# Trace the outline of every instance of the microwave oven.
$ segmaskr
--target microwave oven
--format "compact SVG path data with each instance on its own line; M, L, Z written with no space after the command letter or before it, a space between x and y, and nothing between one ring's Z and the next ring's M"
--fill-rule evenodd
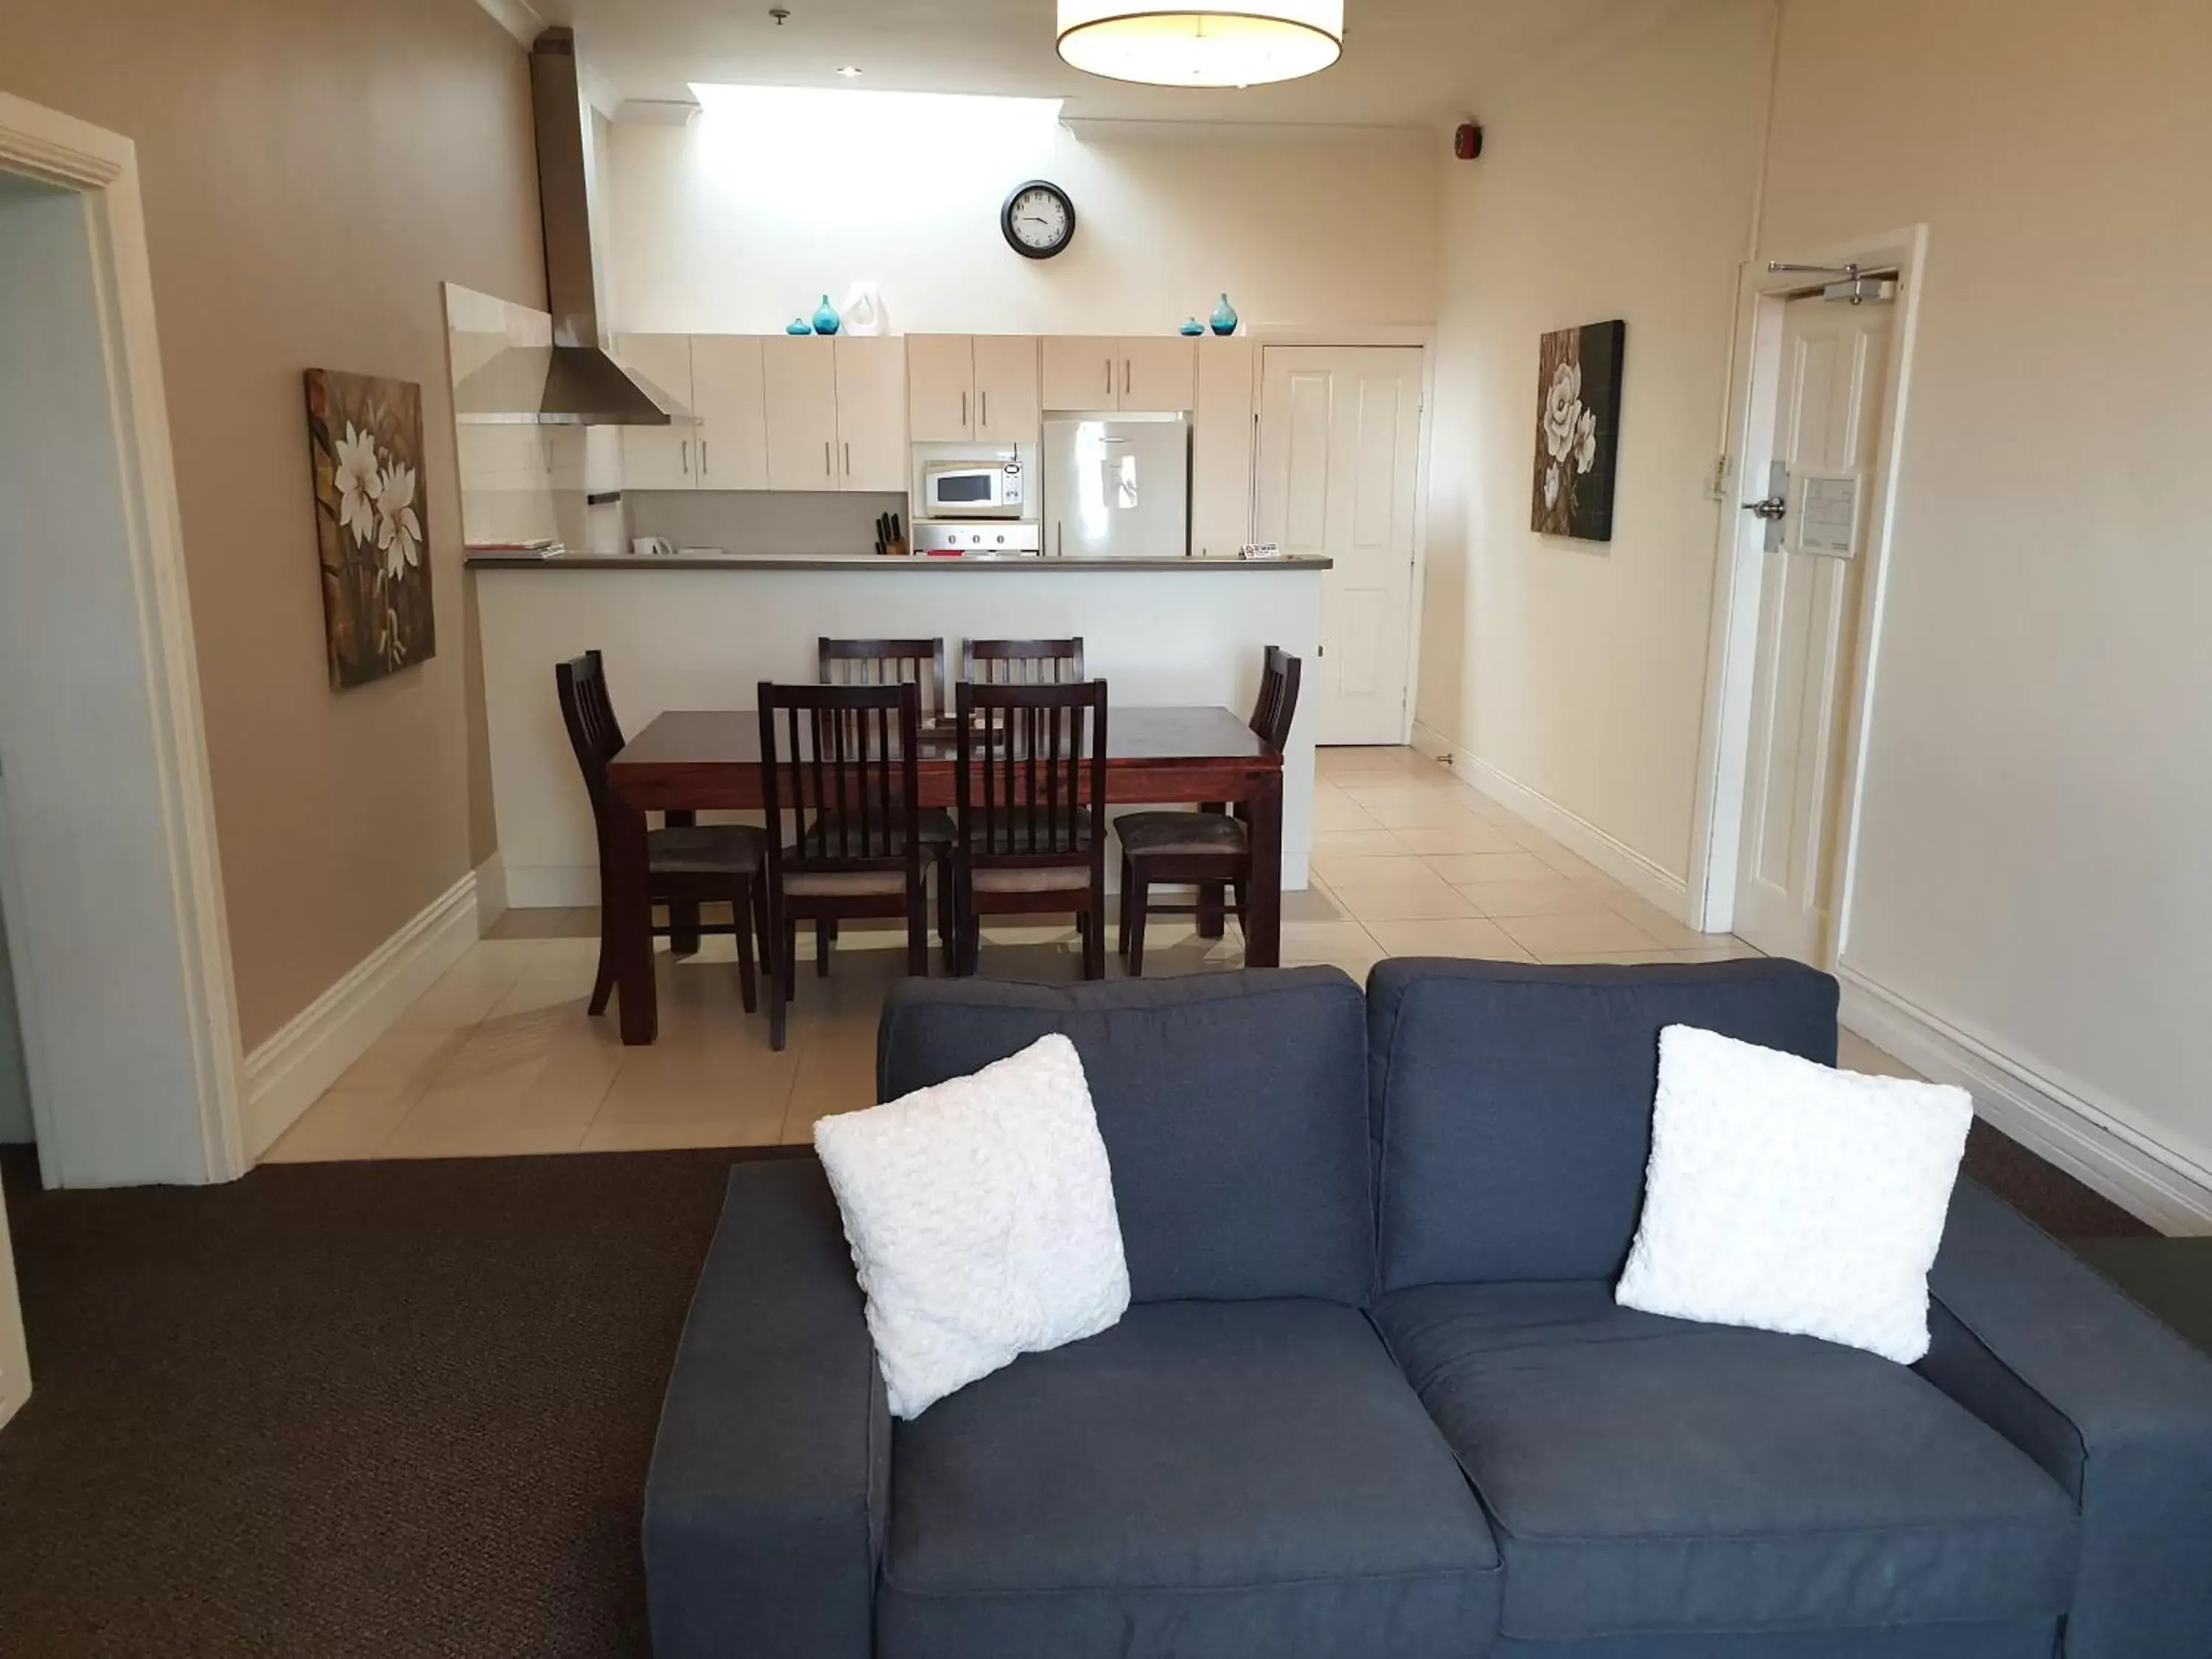
M1024 514L1025 495L1024 469L1018 459L932 462L924 470L924 499L920 516L932 519L1020 518Z

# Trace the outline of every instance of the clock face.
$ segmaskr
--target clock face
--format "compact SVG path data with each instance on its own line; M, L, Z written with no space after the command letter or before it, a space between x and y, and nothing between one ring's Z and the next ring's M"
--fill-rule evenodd
M1008 243L1018 252L1030 258L1042 259L1055 256L1067 246L1075 231L1075 213L1070 198L1059 187L1043 180L1034 180L1017 187L1002 209L1001 227Z

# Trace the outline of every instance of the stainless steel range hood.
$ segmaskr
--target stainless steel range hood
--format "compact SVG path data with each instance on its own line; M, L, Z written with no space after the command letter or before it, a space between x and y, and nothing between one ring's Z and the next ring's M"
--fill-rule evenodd
M594 184L589 136L592 115L582 92L572 29L553 27L537 38L531 56L543 235L552 331L550 349L518 347L501 353L456 386L456 416L468 422L568 425L666 425L696 422L696 417L676 398L618 363L604 349L590 212Z

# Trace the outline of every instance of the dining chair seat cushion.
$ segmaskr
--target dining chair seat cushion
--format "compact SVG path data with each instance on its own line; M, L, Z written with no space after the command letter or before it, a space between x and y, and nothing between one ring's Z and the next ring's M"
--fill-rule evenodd
M1114 826L1126 854L1131 856L1217 854L1241 856L1249 853L1249 834L1243 821L1228 814L1182 811L1128 813L1116 819Z
M1091 874L1087 866L1063 865L1025 867L983 868L973 872L972 884L976 891L994 893L1015 893L1084 890L1091 885Z
M665 827L647 831L647 861L652 872L672 874L753 874L764 865L768 845L764 830L753 825L717 825L689 827Z
M799 896L834 896L850 897L879 896L903 897L906 892L906 875L902 870L836 871L785 873L782 884L785 894Z

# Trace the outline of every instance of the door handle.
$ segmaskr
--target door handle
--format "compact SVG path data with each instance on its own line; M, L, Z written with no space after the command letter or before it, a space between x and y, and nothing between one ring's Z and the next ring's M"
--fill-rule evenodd
M1787 514L1788 503L1785 498L1778 495L1766 497L1758 501L1741 503L1743 510L1750 512L1763 520L1771 523L1784 520Z

